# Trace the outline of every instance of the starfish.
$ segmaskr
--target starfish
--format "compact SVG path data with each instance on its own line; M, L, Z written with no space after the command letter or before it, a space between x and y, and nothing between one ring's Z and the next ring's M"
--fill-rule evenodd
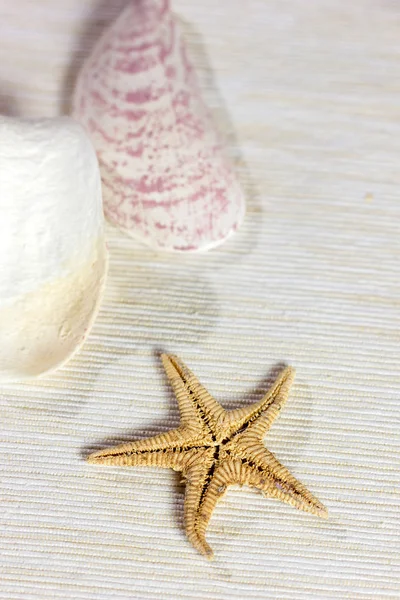
M227 411L212 397L188 368L175 356L163 354L161 358L168 378L177 397L181 419L179 427L155 436L95 452L87 458L90 463L123 466L153 466L171 468L182 473L186 480L185 506L184 511L186 535L195 548L208 558L213 558L213 552L205 538L206 530L216 504L226 491L229 485L235 484L252 486L262 491L266 497L276 498L304 511L326 518L327 510L264 446L263 439L286 401L295 373L294 368L286 367L277 378L267 393L260 401L243 408Z

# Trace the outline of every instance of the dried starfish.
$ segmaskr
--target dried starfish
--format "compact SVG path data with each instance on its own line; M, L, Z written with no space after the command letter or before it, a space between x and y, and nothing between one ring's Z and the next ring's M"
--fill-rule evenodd
M188 368L177 357L163 354L161 358L166 372L178 401L181 418L181 426L162 434L96 452L87 457L90 463L124 466L155 466L169 468L182 472L186 479L185 510L185 527L188 538L199 551L208 558L212 558L213 552L205 538L206 529L217 502L224 494L228 486L233 484L248 485L260 489L266 496L277 498L297 508L322 517L327 517L327 510L263 445L262 440L286 401L294 376L294 369L286 367L262 400L249 406L227 412L208 392Z

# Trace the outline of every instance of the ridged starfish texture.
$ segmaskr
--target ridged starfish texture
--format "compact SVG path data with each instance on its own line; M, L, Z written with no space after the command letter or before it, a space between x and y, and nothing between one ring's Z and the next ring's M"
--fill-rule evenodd
M177 357L163 354L161 358L166 372L178 401L181 418L181 426L162 434L96 452L87 457L90 463L123 466L155 466L169 468L182 472L186 480L185 509L185 525L187 536L197 550L208 558L213 558L213 552L205 538L206 529L217 502L231 484L248 485L260 489L265 496L281 500L297 508L321 517L327 517L327 509L263 446L263 437L269 429L286 401L296 371L290 367L285 368L261 401L239 409L227 411L212 397L188 368Z

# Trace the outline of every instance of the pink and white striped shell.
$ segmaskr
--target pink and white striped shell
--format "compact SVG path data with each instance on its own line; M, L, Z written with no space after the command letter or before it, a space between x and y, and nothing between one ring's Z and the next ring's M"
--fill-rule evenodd
M224 152L208 110L201 97L195 73L189 61L179 28L169 8L169 0L133 0L102 37L84 66L78 79L74 100L74 115L87 129L97 150L103 182L104 209L108 218L134 237L157 249L183 251L207 250L221 243L236 230L244 215L245 204L242 192Z

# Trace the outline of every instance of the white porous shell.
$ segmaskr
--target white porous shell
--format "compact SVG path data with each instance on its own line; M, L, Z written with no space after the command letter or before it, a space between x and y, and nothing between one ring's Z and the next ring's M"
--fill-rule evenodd
M107 259L103 229L103 217L100 176L95 152L82 126L68 118L32 120L21 120L0 116L0 381L28 379L44 374L65 362L82 344L96 315L105 278Z
M74 116L87 128L98 154L102 176L105 213L109 219L133 236L157 249L172 250L206 250L218 245L237 229L244 216L245 204L242 192L224 152L220 139L201 96L196 76L187 54L178 25L166 0L140 0L130 3L102 37L84 66L78 79L74 101Z

